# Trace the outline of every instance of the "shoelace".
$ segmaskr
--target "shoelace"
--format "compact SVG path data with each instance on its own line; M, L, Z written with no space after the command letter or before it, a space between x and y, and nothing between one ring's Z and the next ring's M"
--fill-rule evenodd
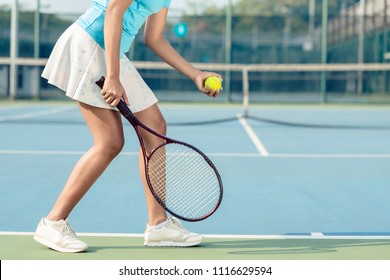
M170 222L179 227L182 227L181 222L177 219L173 217L170 217L168 218L169 222Z
M56 227L65 235L66 235L72 239L77 239L77 237L75 233L70 226L70 224L66 221L58 223L57 222Z
M169 220L172 224L181 229L183 232L188 233L188 231L182 227L181 221L180 221L177 219L173 217L170 217Z

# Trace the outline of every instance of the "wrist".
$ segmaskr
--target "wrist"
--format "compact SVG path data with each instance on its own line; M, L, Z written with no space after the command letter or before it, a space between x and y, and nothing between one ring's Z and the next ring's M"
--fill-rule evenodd
M106 77L106 79L119 80L119 74L115 73L108 73Z
M190 74L190 79L191 77L192 81L196 81L195 80L198 75L202 73L203 72L197 69L193 69L195 70Z

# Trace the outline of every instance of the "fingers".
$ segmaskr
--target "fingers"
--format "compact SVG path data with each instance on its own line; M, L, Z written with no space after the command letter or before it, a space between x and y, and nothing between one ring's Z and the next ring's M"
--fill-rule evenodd
M116 107L119 103L122 97L118 95L113 93L107 92L102 91L101 93L103 98L106 102L108 104L114 107ZM125 102L128 106L129 104L127 99L127 95L126 97Z
M216 98L223 90L222 84L223 80L221 75L217 73L213 72L206 72L208 73L204 73L207 75L203 82L203 88L201 91L211 97L212 97ZM210 84L204 85L205 81L210 77L216 77L220 80L220 84L216 83L214 83L211 87Z
M124 97L122 97L126 105L130 105L128 98L125 92L123 96Z
M211 89L208 87L203 88L206 90L202 91L204 93L209 96L214 98L218 97L218 96L223 90L222 86L221 88L217 90L213 89Z
M108 104L114 107L116 107L119 103L122 98L126 104L129 105L128 97L127 96L124 89L123 88L119 81L109 81L107 78L104 86L101 92L103 98L106 102Z

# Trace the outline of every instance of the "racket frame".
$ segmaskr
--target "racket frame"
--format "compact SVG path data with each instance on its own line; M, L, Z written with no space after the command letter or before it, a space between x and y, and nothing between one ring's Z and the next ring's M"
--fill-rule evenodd
M223 195L223 185L221 177L217 169L213 163L202 151L190 144L170 138L164 135L160 134L148 127L138 120L134 114L122 99L121 100L116 107L124 118L126 118L133 127L137 135L141 148L143 154L143 158L145 169L145 175L148 186L153 196L158 203L168 212L174 216L182 220L190 222L194 222L203 220L209 217L217 210L221 203ZM195 151L202 156L207 163L213 170L217 177L220 191L218 201L214 207L211 211L205 215L198 218L191 218L185 217L174 212L170 209L166 205L162 199L157 195L152 186L148 171L148 166L149 160L158 149L169 144L178 144L186 146ZM156 136L164 140L164 142L152 150L148 156L141 133L139 131L139 127ZM105 78L101 77L96 83L100 88L103 88Z

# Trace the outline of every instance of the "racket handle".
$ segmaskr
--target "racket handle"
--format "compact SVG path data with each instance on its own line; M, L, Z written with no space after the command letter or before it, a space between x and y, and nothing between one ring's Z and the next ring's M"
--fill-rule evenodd
M135 123L138 121L135 116L131 111L129 108L122 99L121 99L117 107L120 112L127 120L133 124L133 122ZM95 82L101 89L103 89L105 78L103 75L99 80Z
M135 116L131 111L129 108L122 99L121 99L118 105L116 106L117 108L120 112L127 120L133 124L133 123L138 121Z
M96 86L97 84L102 90L104 85L105 79L105 78L103 75L99 80L95 82Z

